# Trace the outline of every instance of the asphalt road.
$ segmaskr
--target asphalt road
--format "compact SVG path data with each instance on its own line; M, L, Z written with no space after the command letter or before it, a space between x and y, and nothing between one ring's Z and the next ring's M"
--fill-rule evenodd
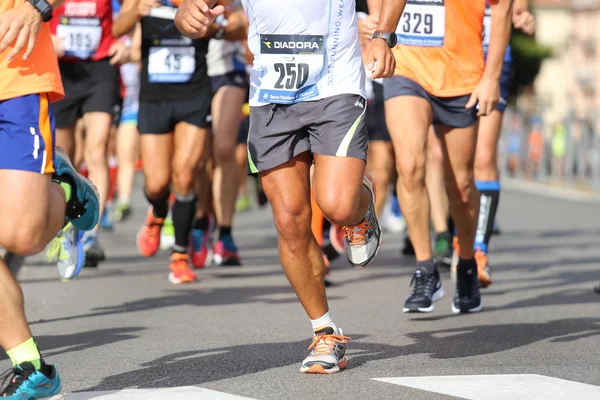
M449 310L453 291L448 271L443 273L446 295L431 314L402 314L402 308L413 269L413 259L399 257L401 236L388 234L378 258L367 270L353 270L343 259L334 264L331 278L335 285L328 290L332 316L351 338L349 369L333 376L306 376L297 371L310 343L311 327L278 265L274 227L269 208L240 214L233 230L242 252L244 266L235 270L212 266L200 272L198 284L172 286L167 280L167 252L147 260L138 255L134 239L146 208L138 189L138 202L133 219L117 226L115 231L102 237L109 259L97 269L85 269L79 278L69 283L58 282L55 267L44 264L42 255L29 259L19 275L26 297L27 315L47 361L58 364L68 399L79 400L97 398L230 399L237 395L255 399L343 398L348 399L506 399L600 398L600 297L591 290L600 278L600 205L509 191L503 192L498 219L504 234L493 238L490 255L495 283L483 291L484 312L457 317ZM172 388L165 391L121 391L129 389ZM8 359L0 362L8 368Z

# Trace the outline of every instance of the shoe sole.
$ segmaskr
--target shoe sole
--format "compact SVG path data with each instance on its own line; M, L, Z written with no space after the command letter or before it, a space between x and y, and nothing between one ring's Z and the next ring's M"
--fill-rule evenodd
M168 279L170 283L175 284L181 284L188 283L192 283L197 281L197 279L184 279L176 278L173 273L169 273Z
M212 250L208 250L208 252L205 260L203 264L201 265L196 265L192 259L192 264L195 269L203 269L212 264L214 257L214 253Z
M54 395L50 397L47 397L41 398L38 400L64 400L66 399L65 395L61 393L61 394Z
M233 258L224 258L223 256L214 254L216 255L213 256L213 260L216 265L223 267L238 267L242 266L241 262L239 259Z
M374 254L365 261L361 263L357 264L353 263L349 258L348 260L353 267L357 269L361 269L367 267L377 256L382 244L383 240L383 232L380 225L379 221L376 216L377 223L379 230L379 236L377 246L375 250ZM375 183L369 175L365 174L364 176L370 184L370 186L364 184L362 185L367 187L371 193L373 210L375 206L376 188Z
M87 178L82 175L77 173L77 171L74 167L68 155L64 150L59 147L55 147L55 156L60 153L62 158L71 168L78 176L79 179L83 181L87 186L91 187L96 196L98 200L96 204L98 211L98 216L95 220L93 225L89 228L85 227L81 227L77 225L77 218L69 221L76 227L84 231L89 231L93 229L99 222L101 217L99 213L100 206L99 201L99 192L97 188L91 180Z
M323 367L323 366L319 364L315 364L308 368L301 367L300 371L301 373L314 374L330 374L337 373L346 368L347 366L348 359L344 357L338 364L331 368L327 369Z
M483 304L481 300L479 306L471 309L460 309L455 307L454 303L452 304L451 309L454 314L467 313L473 313L478 312L482 310Z
M430 307L418 308L403 308L403 312L406 313L429 313L434 311L435 309L434 303L438 301L445 295L444 291L442 286L440 289L433 294L432 299L432 303Z

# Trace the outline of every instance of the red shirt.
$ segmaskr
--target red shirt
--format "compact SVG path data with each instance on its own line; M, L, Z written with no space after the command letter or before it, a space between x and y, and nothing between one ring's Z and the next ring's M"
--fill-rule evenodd
M109 50L115 40L112 34L113 13L111 0L67 0L58 8L54 12L54 18L50 21L50 25L52 34L62 38L65 49L65 55L61 60L69 61L86 60L101 60L108 57Z

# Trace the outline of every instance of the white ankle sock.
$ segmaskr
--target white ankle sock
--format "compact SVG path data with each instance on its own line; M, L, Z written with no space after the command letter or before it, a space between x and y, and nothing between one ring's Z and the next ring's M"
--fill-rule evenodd
M328 311L327 313L320 317L316 319L311 319L311 323L313 331L315 331L319 329L327 326L332 327L337 332L337 328L332 319L330 312Z

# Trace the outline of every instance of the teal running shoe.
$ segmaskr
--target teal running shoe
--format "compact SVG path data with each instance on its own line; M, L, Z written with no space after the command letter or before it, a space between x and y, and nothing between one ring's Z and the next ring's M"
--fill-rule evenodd
M47 376L39 370L35 370L34 366L29 362L25 362L8 371L4 376L4 380L9 382L0 393L0 397L4 400L62 400L65 398L61 391L62 385L57 371L55 367L50 365L42 365L50 371L50 376Z
M83 231L88 231L94 228L98 223L100 217L99 196L96 188L90 180L77 173L65 151L57 147L55 153L55 172L53 175L53 180L67 183L72 187L71 199L67 202L66 213L67 219L72 222L74 226Z
M78 230L69 222L59 233L51 243L47 252L48 262L57 262L58 273L61 280L66 281L75 278L80 272L85 262L85 252L83 247L82 232Z

